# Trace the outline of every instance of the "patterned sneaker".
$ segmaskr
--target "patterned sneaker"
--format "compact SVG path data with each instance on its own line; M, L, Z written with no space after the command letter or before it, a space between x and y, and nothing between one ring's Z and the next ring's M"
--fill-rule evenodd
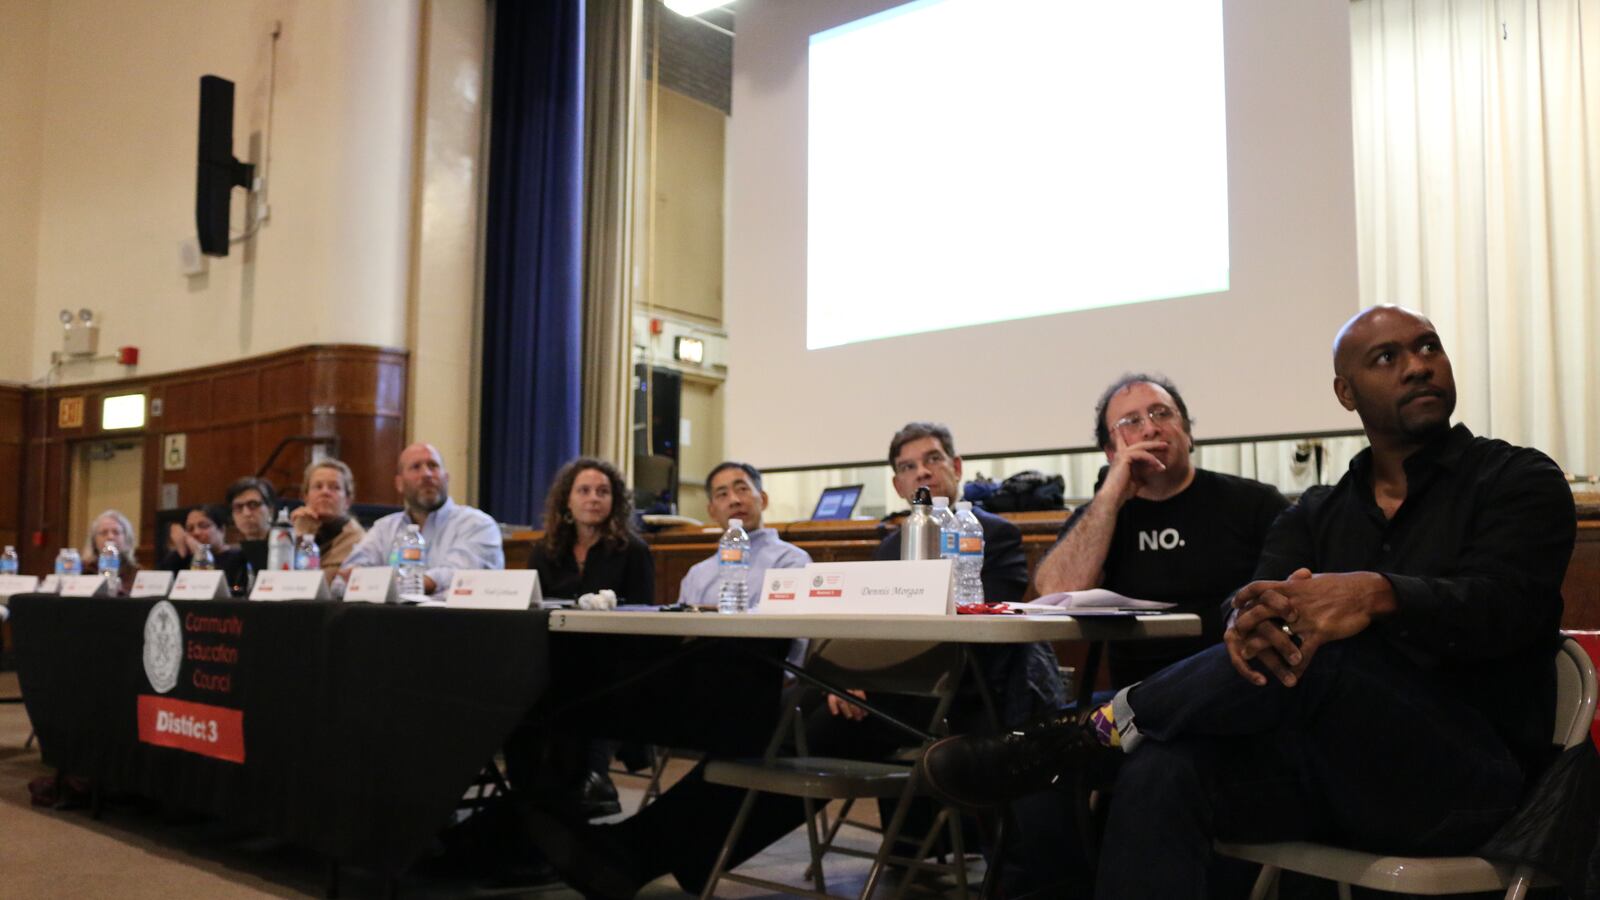
M997 735L963 735L944 738L927 748L921 763L928 788L936 797L958 806L976 808L997 806L1048 788L1066 775L1092 773L1095 781L1108 777L1121 753L1100 743L1090 727L1078 724L1070 715Z

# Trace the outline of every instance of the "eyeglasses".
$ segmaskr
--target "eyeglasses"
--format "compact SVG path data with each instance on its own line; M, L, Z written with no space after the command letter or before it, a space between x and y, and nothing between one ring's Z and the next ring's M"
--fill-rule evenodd
M235 512L249 511L253 512L261 508L265 505L264 501L257 499L250 499L252 500L237 501L232 504L232 510Z
M914 473L921 466L925 466L930 469L949 462L950 456L939 450L932 450L919 460L911 459L902 460L895 463L893 468L895 473L901 475Z
M1143 427L1147 420L1159 427L1165 426L1169 422L1177 415L1174 410L1164 405L1154 405L1142 413L1138 412L1132 413L1116 421L1113 426L1118 431L1129 429L1136 430Z

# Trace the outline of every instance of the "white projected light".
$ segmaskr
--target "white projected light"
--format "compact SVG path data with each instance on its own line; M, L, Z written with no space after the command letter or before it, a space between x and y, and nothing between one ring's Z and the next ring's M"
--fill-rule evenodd
M1222 0L1150 0L1132 14L1123 3L1067 3L1060 0L920 0L811 36L809 52L806 345L808 349L1079 310L1227 291L1230 272Z
M146 422L145 410L145 394L138 394L107 396L102 400L101 427L105 430L142 428Z

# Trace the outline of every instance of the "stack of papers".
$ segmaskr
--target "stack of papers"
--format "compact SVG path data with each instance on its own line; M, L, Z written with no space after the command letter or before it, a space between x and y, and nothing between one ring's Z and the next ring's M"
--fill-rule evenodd
M1084 616L1089 615L1125 615L1131 613L1149 613L1172 609L1176 604L1130 598L1106 589L1092 589L1084 591L1053 593L1039 597L1028 603L1012 605L1012 609L1025 614L1064 615Z

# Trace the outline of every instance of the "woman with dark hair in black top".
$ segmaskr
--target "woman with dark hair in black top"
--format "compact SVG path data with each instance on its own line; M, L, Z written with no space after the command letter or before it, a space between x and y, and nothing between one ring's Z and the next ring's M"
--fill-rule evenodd
M619 603L648 604L655 602L654 567L648 547L633 529L629 491L619 471L609 462L582 456L565 465L558 473L547 498L543 540L534 547L529 566L539 572L541 590L544 597L572 599L608 588L615 593Z
M191 508L186 515L184 524L180 529L175 523L169 536L170 548L158 565L160 569L176 572L193 567L194 556L204 547L210 551L212 561L210 567L224 572L232 594L239 598L248 594L253 573L244 553L239 548L227 546L223 541L228 515L225 507L207 504Z
M537 570L543 597L574 599L609 588L615 593L619 604L654 604L654 566L649 549L634 530L629 491L619 471L612 464L592 457L579 457L559 470L547 498L543 540L534 547L529 567ZM590 818L620 813L617 791L607 772L620 743L595 739L588 744L588 773L580 789L579 803Z

